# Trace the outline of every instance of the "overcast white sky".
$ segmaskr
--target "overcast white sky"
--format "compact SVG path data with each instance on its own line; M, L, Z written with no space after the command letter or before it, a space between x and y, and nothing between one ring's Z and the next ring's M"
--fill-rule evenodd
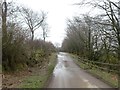
M20 4L24 4L24 5L33 9L34 10L38 11L42 10L46 12L48 12L47 18L47 22L50 28L50 31L48 36L50 36L45 40L50 41L54 44L57 43L61 44L63 39L64 39L65 35L66 21L67 18L72 18L72 17L77 15L80 14L84 13L89 9L87 8L81 8L81 10L78 6L74 5L71 5L78 2L80 2L80 0L11 0L14 1ZM36 30L35 34L35 38L36 36L38 39L39 33L40 30ZM10 0L5 0L8 1L12 1Z

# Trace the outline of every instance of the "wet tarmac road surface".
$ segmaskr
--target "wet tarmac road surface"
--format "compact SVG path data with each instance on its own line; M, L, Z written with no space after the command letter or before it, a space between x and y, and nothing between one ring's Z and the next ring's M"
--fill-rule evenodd
M69 54L61 52L58 55L58 61L53 73L53 75L50 82L48 86L48 88L112 88L106 84L98 79L89 74L80 68L74 63L72 59L69 55Z

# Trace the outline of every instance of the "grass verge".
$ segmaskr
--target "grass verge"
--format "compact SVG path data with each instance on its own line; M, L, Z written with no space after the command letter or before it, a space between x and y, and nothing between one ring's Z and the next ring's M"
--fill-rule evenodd
M32 75L25 78L24 79L20 85L19 84L18 88L44 88L45 87L47 82L48 82L49 79L52 74L53 71L56 64L57 57L56 53L53 53L49 58L49 62L47 62L44 66L44 68L40 71L35 70L38 72L32 74Z
M113 87L118 87L118 85L117 74L111 73L106 72L94 67L90 68L89 65L89 63L85 63L85 64L81 62L77 55L70 54L71 57L74 58L75 63L81 68L87 71L87 72L100 79L106 83Z

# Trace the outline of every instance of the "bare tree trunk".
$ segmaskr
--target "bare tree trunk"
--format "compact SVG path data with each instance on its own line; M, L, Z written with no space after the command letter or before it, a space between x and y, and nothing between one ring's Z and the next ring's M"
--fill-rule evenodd
M7 4L5 0L2 5L2 34L4 38L4 42L6 42L7 36L7 28L6 23L7 11Z
M120 90L120 35L119 37L119 41L118 54L118 84L119 90Z
M45 38L44 36L44 40L45 42Z
M118 86L119 90L120 90L120 9L118 9L118 14L119 26L118 25L119 30L118 33L119 31L118 36L118 41L119 45L118 50L118 63L119 67L117 68L119 69L118 72L119 70L118 77ZM119 0L118 5L120 8L120 2Z
M34 36L34 31L30 32L32 33L32 38L31 38L33 42Z
M119 14L118 14L119 16L118 16L119 17L119 27L118 26L119 30L117 36L118 36L118 66L119 66L118 68L119 73L118 73L118 87L119 87L119 90L120 90L120 12L119 12ZM120 10L119 10L120 11Z
M91 30L89 25L88 37L88 47L89 53L88 51L89 54L88 59L91 60Z
M43 38L45 42L46 37L46 33L44 28L43 31Z

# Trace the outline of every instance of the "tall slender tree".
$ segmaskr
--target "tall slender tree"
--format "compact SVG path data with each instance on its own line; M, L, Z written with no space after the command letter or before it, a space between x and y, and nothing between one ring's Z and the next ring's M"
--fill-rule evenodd
M6 21L7 17L6 19L7 15L7 4L6 0L4 0L4 2L2 4L2 33L3 39L4 37L3 43L6 42L7 38L7 30Z

